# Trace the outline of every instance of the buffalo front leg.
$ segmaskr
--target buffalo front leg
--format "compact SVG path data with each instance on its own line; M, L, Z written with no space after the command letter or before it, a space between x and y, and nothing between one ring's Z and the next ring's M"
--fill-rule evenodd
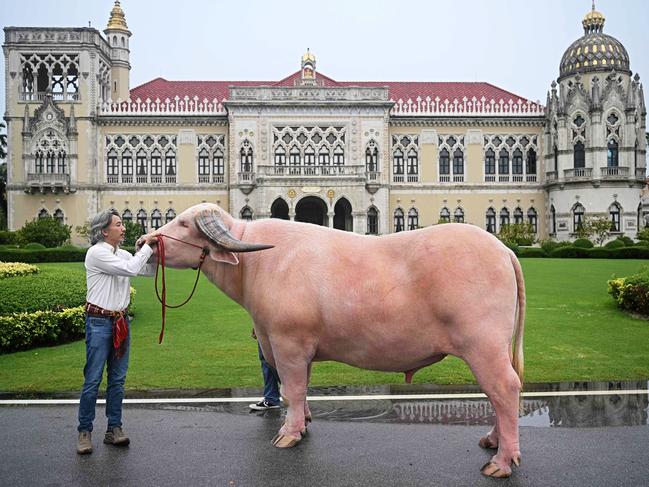
M289 448L295 446L306 432L306 417L305 413L308 409L306 401L308 366L306 363L299 364L295 362L287 363L282 361L281 355L275 354L275 359L278 367L277 368L281 381L281 392L284 402L287 407L287 412L285 420L277 435L273 438L272 443L275 447L282 448Z
M496 425L489 434L480 440L480 446L487 448L497 448L497 452L481 470L484 475L494 477L509 477L512 472L512 463L520 466L521 458L519 439L519 421L518 416L521 382L511 364L508 354L501 354L501 356L493 357L493 349L490 354L484 350L468 362L482 389L489 399L496 413Z

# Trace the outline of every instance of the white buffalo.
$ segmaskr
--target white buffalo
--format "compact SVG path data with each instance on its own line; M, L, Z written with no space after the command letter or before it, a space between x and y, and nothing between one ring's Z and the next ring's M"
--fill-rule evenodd
M525 292L521 267L515 255L493 235L468 224L448 224L378 237L360 235L319 226L268 218L252 222L238 220L213 203L193 206L153 233L164 234L210 250L202 269L210 281L250 313L265 359L276 368L282 381L281 392L288 409L284 423L272 443L283 449L299 442L311 418L306 396L312 362L332 360L371 370L404 372L408 381L414 372L453 354L466 362L496 411L495 427L479 441L480 447L498 450L481 471L486 476L507 477L520 462L518 422L519 395L522 387ZM201 250L165 238L166 264L178 268L197 267Z

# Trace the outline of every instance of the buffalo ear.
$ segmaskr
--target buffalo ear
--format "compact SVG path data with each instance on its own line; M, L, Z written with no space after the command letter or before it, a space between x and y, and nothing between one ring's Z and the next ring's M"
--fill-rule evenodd
M232 265L239 265L239 260L235 253L223 250L213 246L210 246L209 256L213 261L221 262Z

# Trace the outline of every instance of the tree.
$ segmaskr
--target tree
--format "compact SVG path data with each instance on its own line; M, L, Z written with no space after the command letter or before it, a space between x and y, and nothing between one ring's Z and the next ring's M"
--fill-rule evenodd
M122 223L126 230L125 238L122 245L125 246L133 247L138 238L145 233L143 230L141 225L132 222L128 220L123 220ZM88 221L83 225L74 227L77 235L85 240L90 241L90 225Z
M533 226L528 223L518 223L516 224L510 224L502 225L498 238L503 242L516 245L532 245L536 239L536 235Z
M51 217L47 217L33 220L27 223L17 232L19 243L22 245L33 242L42 244L47 247L57 247L69 240L71 232L71 226L66 225Z
M593 236L594 243L598 246L600 246L607 240L610 235L612 224L608 218L604 217L600 217L596 218L587 220L587 224L590 228L591 235Z

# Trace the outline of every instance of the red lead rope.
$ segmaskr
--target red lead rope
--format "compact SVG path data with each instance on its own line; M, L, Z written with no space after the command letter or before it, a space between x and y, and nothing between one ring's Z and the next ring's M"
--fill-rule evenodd
M162 342L164 334L166 311L167 308L178 308L186 304L192 297L196 289L200 274L201 268L204 262L206 256L209 252L208 247L202 247L167 235L157 234L158 248L158 259L155 276L155 289L157 297L162 306L161 315L162 313L162 320L161 331L159 337L159 344ZM166 302L166 290L165 267L165 253L163 236L167 238L198 248L202 251L197 271L196 279L192 290L188 298L178 305L168 305ZM158 289L158 272L161 267L162 287L161 294Z

